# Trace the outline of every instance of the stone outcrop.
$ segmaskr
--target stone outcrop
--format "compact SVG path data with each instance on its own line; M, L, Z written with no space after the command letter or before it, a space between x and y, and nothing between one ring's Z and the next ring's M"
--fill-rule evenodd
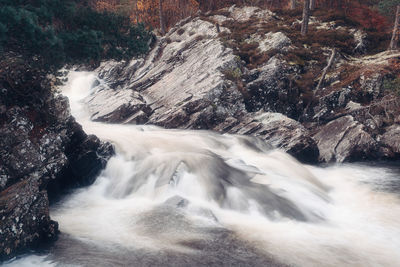
M265 34L266 35L261 38L260 37L260 42L259 47L261 52L268 52L272 50L283 51L287 51L289 46L291 45L291 41L284 33L280 32L273 33L272 32Z
M400 53L383 53L361 57L342 56L339 51L318 92L314 92L323 70L317 61L323 61L331 53L326 40L323 44L301 45L290 33L300 21L289 23L272 12L253 7L230 7L217 14L182 20L163 37L158 39L147 57L125 62L106 61L97 70L99 79L92 94L85 99L93 120L111 123L151 124L168 128L207 129L222 133L250 135L261 139L274 148L279 148L305 162L339 162L383 158L398 159L400 155L400 108L395 79L400 73L398 69L392 70L389 62L398 60ZM57 238L58 225L49 217L49 200L54 201L68 188L91 184L113 153L113 147L93 136L87 136L71 116L67 98L53 95L44 74L24 64L19 57L2 55L0 61L0 261L11 257L42 242ZM334 23L320 22L314 17L310 20L316 29L337 30L339 34L352 33L355 42L344 51L353 51L353 56L366 52L368 46L366 33L344 26L337 27ZM262 57L259 64L247 63L253 55ZM242 26L248 22L254 31L245 31Z
M384 133L380 139L381 142L384 146L388 148L390 152L389 152L391 156L396 156L400 155L400 126L399 124L395 124L388 128L385 133Z
M164 37L160 39L147 58L120 63L114 62L107 62L98 69L99 75L107 84L98 83L95 93L85 99L94 120L115 123L126 123L149 124L170 128L199 129L209 129L224 133L253 135L264 139L274 147L282 149L304 161L315 162L318 156L318 151L315 143L301 124L284 116L271 115L269 120L265 118L261 122L254 113L249 113L246 109L244 92L235 79L242 75L243 64L230 48L225 47L219 38L216 27L210 22L197 18L187 21L183 21L174 28ZM286 65L276 57L272 59L258 71L250 74L252 81L248 86L249 92L258 91L258 101L263 103L258 109L265 107L264 111L270 111L288 109L283 103L295 99L290 91L284 90L287 80L282 74ZM277 42L275 35L267 40ZM228 29L221 27L220 31L228 31ZM267 108L270 104L277 108Z
M135 60L126 67L117 62L112 68L107 64L102 66L99 70L100 74L106 81L114 81L109 88L100 91L86 100L95 119L110 122L136 122L139 116L140 122L158 125L170 128L197 125L191 128L205 128L216 124L220 120L244 110L243 100L237 89L231 89L232 83L224 78L223 72L238 69L240 64L230 49L225 48L216 38L218 33L214 25L198 18L188 23L173 29L162 39L158 43L146 60L139 63ZM104 111L104 99L111 99L111 105ZM109 113L108 109L116 111L113 115L104 116L103 113ZM115 69L123 69L121 74ZM115 81L123 88L116 86Z
M313 137L317 142L320 153L321 160L328 162L333 162L356 161L374 158L378 153L378 143L364 130L364 126L358 122L351 116L344 116L328 123L322 127L318 133Z
M278 113L267 113L260 117L259 116L265 126L262 133L263 138L269 142L277 142L273 145L276 147L283 147L289 153L296 156L303 161L308 162L314 162L319 155L318 149L315 145L315 142L307 129L298 122L283 115Z
M68 99L60 96L54 97L46 83L47 79L38 72L33 78L29 75L25 78L21 72L27 73L26 66L20 69L22 62L12 62L13 58L7 58L8 71L6 80L4 80L4 73L0 72L0 84L1 88L0 105L0 234L0 261L13 257L17 254L42 243L56 238L58 231L58 225L49 217L49 197L54 200L64 191L71 187L90 184L105 165L108 159L113 153L113 147L109 144L103 143L94 136L87 136L79 125L70 114ZM24 98L17 95L33 87L35 90ZM9 81L13 79L15 87L11 88Z
M58 231L58 224L50 219L49 212L49 204L46 191L41 189L37 178L34 177L25 179L10 186L5 190L0 193L0 217L1 221L0 230L0 234L1 238L0 243L0 260L4 260L16 255L16 253L24 251L24 249L31 248L43 242L55 239Z
M273 146L284 150L304 161L316 161L318 157L322 161L352 161L377 158L394 158L396 154L384 135L387 127L391 125L398 109L396 102L387 103L384 82L387 77L388 62L399 55L386 53L355 58L347 57L338 52L317 93L313 91L323 70L315 60L303 59L311 54L320 53L322 59L329 58L331 51L328 47L320 47L310 53L310 47L301 45L284 28L293 26L272 12L252 7L233 7L225 9L220 13L182 20L163 37L158 39L150 54L145 58L135 59L129 62L104 62L97 71L102 82L98 82L95 92L85 99L93 120L114 123L150 124L168 128L199 129L213 130L221 133L244 134L260 137ZM365 33L348 27L340 27L336 30L341 34L349 33L356 39L345 52L353 50L356 56L365 48ZM246 44L256 52L244 54L250 56L260 56L264 61L258 65L248 63L239 50L246 50ZM313 24L319 29L327 26L313 17ZM279 24L279 31L266 32L265 28ZM251 31L242 30L241 25L246 22L251 23ZM325 30L335 31L336 27L334 23ZM243 39L236 40L238 34L244 34ZM260 112L265 112L264 117L260 122Z
M259 29L270 23L280 23L280 28L285 27L284 20L271 12L252 7L231 7L218 14L183 20L164 37L159 39L147 58L135 59L130 62L106 62L98 70L99 76L105 83L99 83L95 93L85 99L94 120L115 123L151 124L168 128L205 129L226 133L258 136L274 147L280 148L305 161L315 161L321 149L320 161L351 161L395 155L391 149L376 151L381 144L379 140L383 128L391 125L383 115L390 117L397 114L382 114L382 108L367 108L380 102L385 94L383 83L386 73L383 68L394 55L390 56L386 54L349 59L337 54L319 92L306 92L297 84L304 72L312 70L315 63L285 57L298 48L304 53L304 47L296 48L296 40L291 40L283 31L269 32L257 31L247 36L243 41L249 45L258 45L255 52L268 58L255 68L250 68L234 50L241 47L233 47L226 38L235 34L235 28L246 22L255 23ZM357 69L351 80L342 81L341 65L359 66L362 62L370 67ZM345 29L354 35L360 50L366 34L350 29ZM319 76L312 82L301 80L311 88L318 81ZM306 108L307 94L309 99L314 98L310 106ZM265 119L259 120L259 112L266 112ZM328 48L321 51L329 58ZM337 134L330 136L333 127ZM313 19L315 25L324 24ZM220 34L214 23L218 23ZM309 132L313 132L314 141ZM277 112L284 114L278 117ZM292 119L300 120L302 124ZM378 70L371 72L371 68Z
M299 93L297 89L290 86L291 82L287 74L292 72L286 63L276 57L272 57L266 64L255 70L250 71L250 74L247 80L247 88L248 92L251 96L248 102L248 108L253 111L262 110L270 112L278 112L290 116L296 114L298 108L297 108Z

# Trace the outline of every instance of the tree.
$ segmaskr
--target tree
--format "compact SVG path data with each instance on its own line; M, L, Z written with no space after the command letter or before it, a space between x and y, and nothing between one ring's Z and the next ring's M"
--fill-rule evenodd
M296 0L291 0L290 3L290 9L292 10L296 9Z
M315 9L316 1L317 0L311 0L310 3L310 10L314 10Z
M310 13L310 0L304 0L303 15L302 21L301 32L302 35L306 35L308 32L308 28Z
M398 47L399 40L400 34L400 5L398 5L397 8L394 25L393 32L389 48L391 50L396 50Z
M128 59L146 53L148 49L148 44L153 36L141 25L132 25L128 16L112 13L103 9L104 5L101 5L101 12L97 11L88 6L82 6L79 1L51 0L43 0L39 1L31 1L31 5L26 5L26 1L10 1L0 7L0 43L1 53L17 53L22 56L27 63L49 71L56 69L67 63L85 63L97 64L103 59ZM106 8L115 8L111 0Z
M165 35L166 31L165 21L164 17L163 4L163 0L159 0L159 11L160 27L160 31L162 35Z
M165 32L172 26L182 19L192 15L196 13L199 8L199 4L194 0L137 0L135 6L131 15L132 20L142 22L149 26L153 28L160 28L160 32Z
M396 13L396 9L397 5L400 5L400 0L380 0L378 4L378 9L380 13L389 18L392 20L393 20Z

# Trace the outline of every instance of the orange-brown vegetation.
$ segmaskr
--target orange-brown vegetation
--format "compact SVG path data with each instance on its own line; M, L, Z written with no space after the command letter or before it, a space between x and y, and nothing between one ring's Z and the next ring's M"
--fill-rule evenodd
M372 32L383 33L387 34L390 29L391 22L389 22L365 1L353 0L316 0L316 10L313 11L312 15L317 17L323 21L335 21L339 25L352 25L361 27ZM298 4L296 10L290 10L288 0L163 0L163 11L166 27L170 28L177 22L182 19L195 14L200 10L203 12L214 11L234 4L239 6L248 5L254 5L263 8L271 9L281 15L286 15L291 21L295 18L301 17L301 4ZM143 22L154 29L160 27L159 10L159 0L91 0L92 6L101 11L108 10L128 13L134 22ZM382 39L382 37L375 34L374 38ZM303 1L298 0L299 3Z

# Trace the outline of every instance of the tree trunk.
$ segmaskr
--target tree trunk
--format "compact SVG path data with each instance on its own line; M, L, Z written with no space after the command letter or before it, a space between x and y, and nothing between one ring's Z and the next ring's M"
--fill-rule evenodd
M400 5L398 5L397 8L395 22L393 30L393 32L389 48L389 50L394 50L398 49L399 40L400 36Z
M330 58L329 58L327 66L324 69L321 77L316 88L313 92L313 97L314 99L320 89L328 71L332 65L336 56L336 49L334 48L333 47L332 52ZM303 112L302 117L304 117L307 113L312 103L312 101L310 101L307 105Z
M139 23L139 16L138 5L137 0L136 0L134 6L136 21L136 23Z
M302 20L301 33L302 35L306 35L308 32L308 26L310 14L310 0L304 0L303 16Z
M290 3L290 9L292 10L296 9L296 0L291 0Z
M316 1L317 0L310 0L310 10L314 10L315 9Z
M322 75L316 88L314 92L314 95L319 91L326 76L327 72L333 63L334 60L336 55L336 50L334 49L332 49L332 53L327 65L324 69Z
M159 0L159 9L160 25L160 31L162 35L165 35L166 31L165 20L164 21L163 6L163 0Z

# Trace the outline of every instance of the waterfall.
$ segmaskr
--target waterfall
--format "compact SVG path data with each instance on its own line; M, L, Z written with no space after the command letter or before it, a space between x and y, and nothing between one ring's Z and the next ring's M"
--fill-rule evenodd
M148 125L127 125L107 124L91 121L85 106L85 99L107 84L97 80L95 73L85 72L70 72L68 83L60 89L69 98L73 116L83 125L87 133L97 135L100 139L114 143L116 154L92 186L77 190L52 208L51 217L60 223L61 237L45 256L31 256L9 263L9 265L28 264L32 266L54 265L145 266L151 265L188 266L206 265L277 266L400 266L400 201L396 193L379 189L384 183L398 182L398 173L391 168L361 164L347 164L319 167L302 164L286 153L269 148L263 141L255 137L232 135L223 135L207 131L168 130Z

